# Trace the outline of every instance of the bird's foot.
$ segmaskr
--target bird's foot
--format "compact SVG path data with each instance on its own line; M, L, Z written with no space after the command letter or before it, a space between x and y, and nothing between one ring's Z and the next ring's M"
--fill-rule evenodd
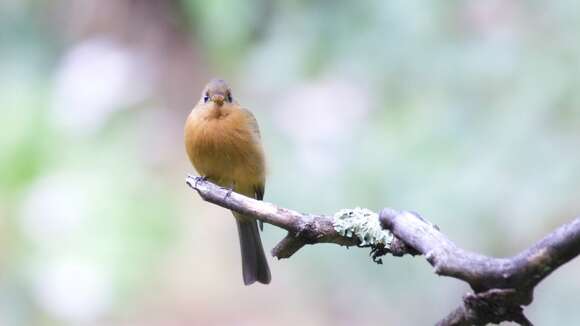
M200 182L204 182L208 180L208 177L206 176L198 176L196 177L195 178L195 187L197 187Z
M233 187L226 187L223 189L227 190L225 197L224 195L224 200L227 200L231 195L233 191Z

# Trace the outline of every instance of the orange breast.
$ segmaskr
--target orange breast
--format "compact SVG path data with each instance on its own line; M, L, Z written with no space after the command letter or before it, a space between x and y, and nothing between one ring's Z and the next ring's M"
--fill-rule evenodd
M265 177L264 155L259 139L251 125L246 111L236 107L223 105L220 114L213 113L214 108L195 108L187 119L185 130L185 142L188 155L193 165L200 175L206 176L211 180L222 186L229 187L234 186L235 191L253 196L254 185L263 185Z

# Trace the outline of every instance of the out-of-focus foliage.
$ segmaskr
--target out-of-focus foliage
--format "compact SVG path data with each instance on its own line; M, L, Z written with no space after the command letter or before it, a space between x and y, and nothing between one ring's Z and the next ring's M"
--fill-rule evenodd
M271 261L274 282L269 287L242 287L235 227L228 212L200 201L183 183L184 175L193 171L183 151L182 124L206 80L217 75L230 81L238 100L257 114L270 163L266 200L298 210L331 214L342 208L359 206L377 210L385 206L419 211L463 247L492 255L512 255L580 212L580 11L575 1L381 1L85 0L7 0L0 2L0 248L0 325L429 325L455 307L466 288L452 280L436 278L423 260L386 258L381 266L374 265L364 250L324 246L307 247L289 261ZM574 325L580 322L576 307L580 288L580 262L574 261L541 284L528 314L538 325ZM285 233L267 226L263 238L268 249Z

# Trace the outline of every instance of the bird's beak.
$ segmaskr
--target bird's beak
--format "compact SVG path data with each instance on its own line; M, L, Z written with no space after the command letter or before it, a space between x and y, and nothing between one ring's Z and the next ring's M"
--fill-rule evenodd
M215 103L220 106L224 103L225 98L224 95L219 94L215 94L211 96L211 101Z

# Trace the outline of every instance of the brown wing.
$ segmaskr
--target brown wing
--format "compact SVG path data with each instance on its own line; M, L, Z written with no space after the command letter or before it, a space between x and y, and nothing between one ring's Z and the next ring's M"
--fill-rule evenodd
M243 108L242 109L248 118L249 125L253 132L259 140L260 138L261 140L261 136L258 123L251 111L247 109ZM255 198L259 200L263 200L265 189L265 184L256 184L258 185L254 185L255 197Z
M260 140L261 136L258 123L255 117L251 111L247 109L243 108L242 109L246 114L248 121L249 125L257 139ZM255 198L259 200L263 200L265 189L265 184L261 183L263 184L258 184L254 185ZM263 222L258 220L259 227L263 232Z
M248 118L250 126L257 137L259 139L261 139L261 136L258 123L252 112L250 110L243 108L242 109Z

